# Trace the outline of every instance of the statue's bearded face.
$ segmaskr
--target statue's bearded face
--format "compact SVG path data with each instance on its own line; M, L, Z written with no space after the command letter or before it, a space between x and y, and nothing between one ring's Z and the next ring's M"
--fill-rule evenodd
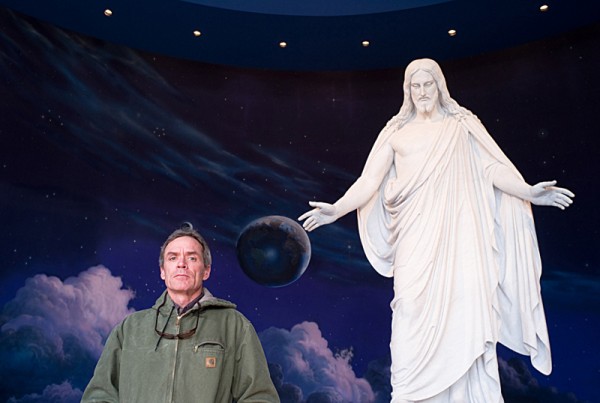
M423 70L419 70L412 75L410 84L411 92L411 98L415 106L420 113L430 114L437 107L439 94L436 82L431 74Z

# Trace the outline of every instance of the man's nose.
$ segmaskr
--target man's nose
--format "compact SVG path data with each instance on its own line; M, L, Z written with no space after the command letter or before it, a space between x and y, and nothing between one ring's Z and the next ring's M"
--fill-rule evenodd
M177 258L177 266L180 267L186 267L187 263L186 258L184 256Z

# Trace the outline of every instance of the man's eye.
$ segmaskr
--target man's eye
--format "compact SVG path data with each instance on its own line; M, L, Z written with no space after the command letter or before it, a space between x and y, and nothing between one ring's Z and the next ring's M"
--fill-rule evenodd
M194 262L197 261L197 257L193 256L191 256L190 255L189 260Z
M171 261L175 260L175 256L170 256L169 255L168 260Z

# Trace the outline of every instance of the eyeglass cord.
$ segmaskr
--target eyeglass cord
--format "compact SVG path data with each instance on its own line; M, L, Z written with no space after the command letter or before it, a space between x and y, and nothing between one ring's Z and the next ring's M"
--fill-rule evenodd
M154 352L155 350L156 352L159 345L159 344L163 337L163 335L165 331L170 319L175 308L174 304L171 309L168 317L162 330L158 340L156 344ZM160 307L159 308L160 310Z

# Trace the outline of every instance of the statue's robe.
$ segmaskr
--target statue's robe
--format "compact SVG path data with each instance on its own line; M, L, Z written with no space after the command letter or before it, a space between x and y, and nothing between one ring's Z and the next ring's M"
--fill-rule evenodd
M395 177L395 166L391 168L378 193L358 212L361 241L369 261L380 274L394 278L394 298L392 302L392 333L391 340L393 401L419 401L438 396L431 401L452 401L448 392L460 381L470 402L502 403L495 344L499 342L515 351L530 356L533 366L546 375L552 370L548 337L540 290L541 264L530 203L495 189L492 180L500 163L521 176L476 118L471 115L445 117L440 132L422 164L408 181L399 184ZM381 133L367 162L367 167L377 150L388 142L398 128L389 128Z

